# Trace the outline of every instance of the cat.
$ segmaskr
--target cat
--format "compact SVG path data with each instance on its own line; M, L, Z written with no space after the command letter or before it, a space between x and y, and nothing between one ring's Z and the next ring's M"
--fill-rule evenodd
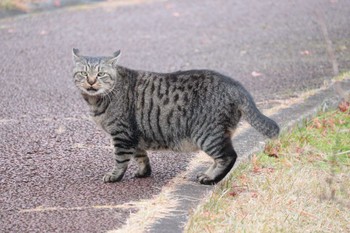
M114 169L103 177L103 182L116 182L121 180L128 166L130 159L135 159L138 165L135 177L147 177L151 175L150 161L145 150L203 151L214 159L214 163L203 173L198 174L197 179L202 184L215 184L224 178L234 165L237 155L232 144L231 137L242 115L258 131L271 139L279 135L279 127L276 122L262 114L257 108L251 96L245 88L238 82L217 72L209 70L199 70L179 71L171 73L161 73L133 70L116 64L121 54L119 50L109 57L93 57L80 55L78 49L73 49L73 56L74 64L73 75L75 84L90 107L92 117L97 124L111 136L115 151L115 164Z

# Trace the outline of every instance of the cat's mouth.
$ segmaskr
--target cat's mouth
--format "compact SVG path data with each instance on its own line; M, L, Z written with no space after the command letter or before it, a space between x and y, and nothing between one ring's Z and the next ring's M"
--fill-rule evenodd
M92 87L90 87L86 89L89 93L96 93L98 90Z
M99 89L97 89L93 87L90 87L85 89L88 94L92 96L98 95L99 93Z

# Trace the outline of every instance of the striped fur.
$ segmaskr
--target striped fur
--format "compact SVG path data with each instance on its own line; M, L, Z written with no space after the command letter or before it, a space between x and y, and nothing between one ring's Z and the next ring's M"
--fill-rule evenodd
M115 150L115 168L103 177L105 182L115 182L121 180L131 159L135 159L140 167L134 176L141 177L151 176L151 168L146 150L160 150L191 151L202 150L214 159L213 165L205 172L198 175L199 182L203 184L214 184L221 180L230 171L234 164L237 156L232 145L231 139L232 133L243 115L248 122L261 133L271 138L279 135L279 127L274 121L266 117L257 109L251 96L240 83L219 73L208 70L201 70L181 71L173 73L158 73L133 70L116 65L120 52L115 53L113 57L87 57L78 55L78 50L73 50L73 57L75 62L74 75L75 83L82 93L83 97L90 106L93 119L111 136Z

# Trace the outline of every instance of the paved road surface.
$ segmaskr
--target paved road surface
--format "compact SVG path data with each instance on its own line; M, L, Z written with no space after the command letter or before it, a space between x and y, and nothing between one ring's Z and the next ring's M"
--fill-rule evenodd
M87 8L81 7L18 17L0 21L0 176L0 232L103 232L122 227L130 214L139 211L131 202L151 198L174 177L185 169L191 157L173 153L152 153L153 175L148 179L133 179L131 168L121 183L113 184L102 184L102 175L112 167L112 151L109 145L109 139L87 119L87 107L73 85L71 74L71 48L78 47L83 54L98 55L108 55L118 49L122 50L121 64L137 69L144 69L164 72L182 69L207 68L218 70L239 80L250 90L260 106L265 107L268 100L289 98L309 89L318 88L336 72L348 70L350 66L350 2L346 0L285 0L277 1L241 0L145 1L122 6L96 5Z

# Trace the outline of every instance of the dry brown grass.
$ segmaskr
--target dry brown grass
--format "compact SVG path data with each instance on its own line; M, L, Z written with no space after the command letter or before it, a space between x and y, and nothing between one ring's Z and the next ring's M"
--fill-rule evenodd
M336 232L350 232L350 118L349 109L345 112L338 111L326 113L308 122L305 127L295 129L287 133L279 139L267 145L264 153L254 156L250 162L244 163L224 182L216 188L207 201L200 206L191 217L186 227L186 232Z

